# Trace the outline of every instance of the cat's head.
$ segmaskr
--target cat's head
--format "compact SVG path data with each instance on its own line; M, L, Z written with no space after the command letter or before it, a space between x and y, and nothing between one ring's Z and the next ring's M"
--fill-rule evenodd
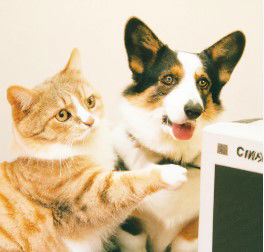
M86 143L92 140L100 125L100 121L103 116L103 104L100 96L88 82L83 77L80 66L80 58L78 50L74 49L65 68L60 72L40 85L32 89L28 89L20 86L10 86L7 92L7 97L12 109L13 120L15 136L15 142L23 152L27 155L43 158L56 159L74 155L73 151L79 149L86 145Z

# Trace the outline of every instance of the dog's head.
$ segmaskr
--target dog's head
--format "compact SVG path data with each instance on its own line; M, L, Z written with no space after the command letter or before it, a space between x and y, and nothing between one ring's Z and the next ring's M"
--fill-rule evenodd
M125 29L125 44L128 56L129 66L133 74L133 84L126 88L123 94L128 103L148 112L150 116L154 112L159 115L160 127L170 134L174 139L187 140L192 138L197 122L202 120L209 121L215 117L221 110L220 92L230 77L243 52L245 44L245 38L242 32L238 31L231 33L200 53L190 53L172 50L166 45L161 42L158 38L143 22L138 19L133 17L128 22Z

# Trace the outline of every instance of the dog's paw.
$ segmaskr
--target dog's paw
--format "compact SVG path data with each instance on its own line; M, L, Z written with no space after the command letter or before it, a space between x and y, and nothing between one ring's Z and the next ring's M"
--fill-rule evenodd
M166 184L167 184L167 188L165 189L175 190L185 182L187 181L187 177L186 176L187 170L184 168L178 165L170 164L166 165L160 165L159 167L162 181Z

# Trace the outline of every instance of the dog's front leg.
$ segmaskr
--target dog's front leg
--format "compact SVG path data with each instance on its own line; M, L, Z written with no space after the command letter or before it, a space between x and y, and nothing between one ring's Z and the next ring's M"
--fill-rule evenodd
M136 140L131 137L124 128L121 127L115 131L114 134L115 149L119 157L123 161L125 165L128 170L137 170L142 169L148 167L157 167L171 169L179 169L179 166L172 164L161 165L157 164L162 157L156 153L152 153L144 148L145 147L139 145ZM142 217L140 209L136 214L132 214L133 218L128 218L125 223L118 228L116 235L117 242L122 252L144 252L148 250L146 250L147 238L147 234L144 229L149 229L146 225L146 220ZM150 246L156 247L152 240ZM169 242L165 242L165 249ZM143 210L142 214L145 216L145 212ZM174 179L171 177L167 179ZM138 219L135 221L136 217ZM153 237L148 237L152 238L153 241Z

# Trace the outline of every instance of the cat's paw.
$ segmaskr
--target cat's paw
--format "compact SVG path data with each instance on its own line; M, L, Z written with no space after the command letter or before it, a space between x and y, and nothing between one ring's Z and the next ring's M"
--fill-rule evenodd
M184 168L178 165L170 164L166 165L160 165L159 169L160 169L161 178L164 183L168 185L166 189L175 190L185 182L187 181L187 177L186 176L187 170Z

